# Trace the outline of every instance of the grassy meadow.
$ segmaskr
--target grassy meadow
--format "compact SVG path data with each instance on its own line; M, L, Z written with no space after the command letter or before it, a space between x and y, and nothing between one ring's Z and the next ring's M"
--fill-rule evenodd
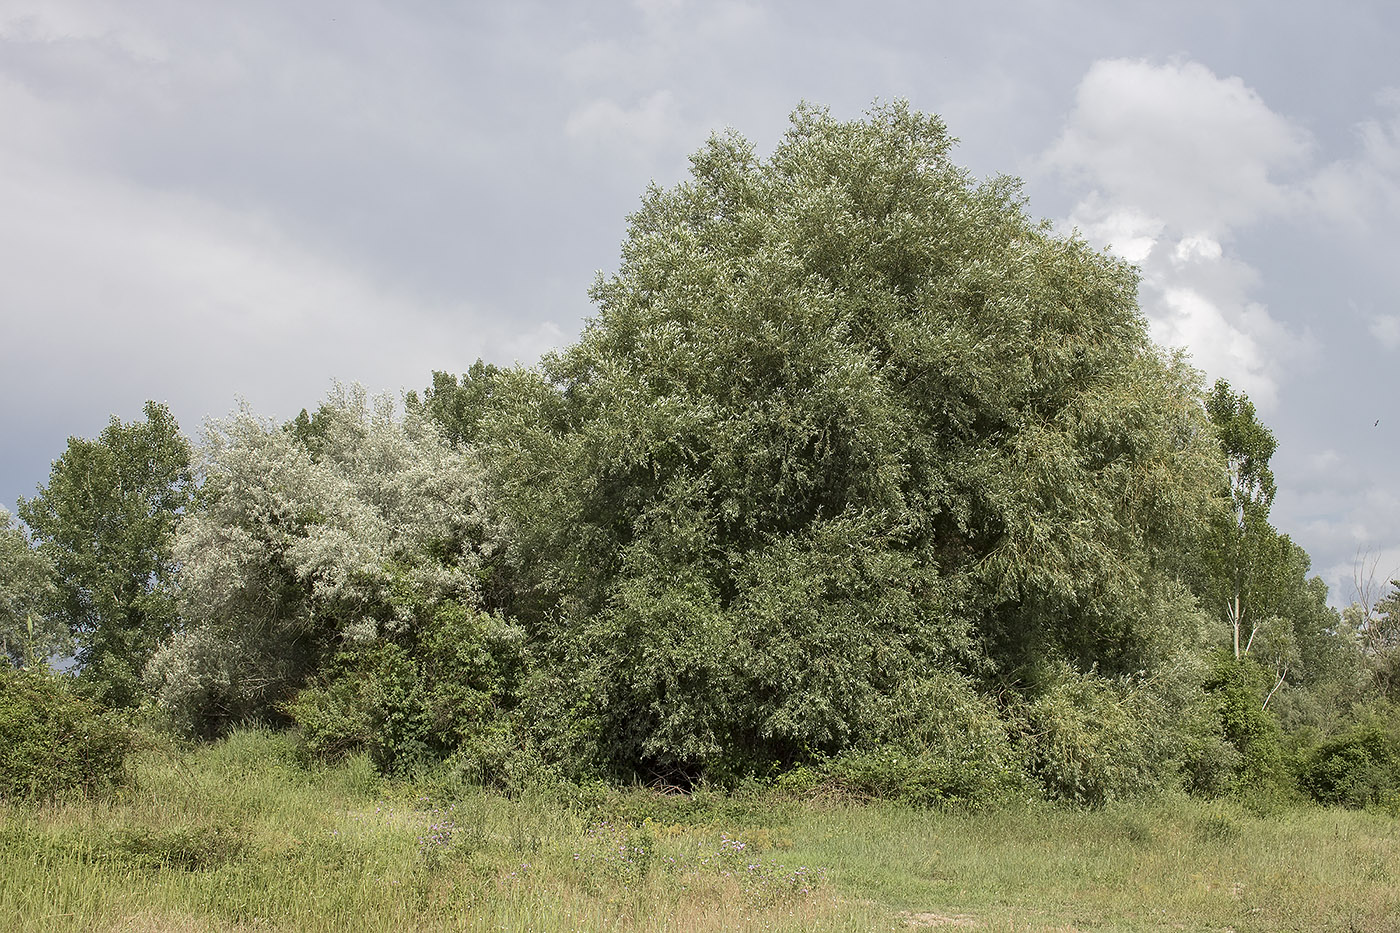
M190 750L152 744L136 757L130 785L97 797L40 804L0 803L0 930L181 933L185 931L728 930L1400 930L1400 820L1381 814L1305 807L1260 815L1235 804L1176 797L1089 812L1032 804L978 813L923 811L883 804L783 796L771 791L678 795L581 787L508 796L432 782L384 781L359 757L334 766L305 765L288 735L247 730L219 744Z

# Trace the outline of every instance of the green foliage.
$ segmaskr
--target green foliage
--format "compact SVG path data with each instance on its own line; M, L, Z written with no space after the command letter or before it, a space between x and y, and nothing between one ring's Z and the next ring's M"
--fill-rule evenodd
M1277 491L1273 474L1269 462L1277 448L1277 442L1272 432L1257 419L1253 404L1244 393L1235 393L1226 380L1216 380L1206 400L1206 407L1227 459L1230 483L1230 499L1240 525L1254 518L1266 519Z
M73 792L92 792L123 780L125 760L132 743L132 733L115 715L74 694L65 681L45 668L14 670L0 665L0 798L43 798Z
M1309 555L1269 523L1269 514L1277 489L1269 463L1278 445L1273 433L1260 421L1249 398L1219 379L1205 401L1212 425L1228 464L1228 487L1223 488L1221 498L1229 507L1217 513L1200 562L1194 569L1197 591L1208 611L1222 622L1237 660L1249 655L1274 674L1268 696L1285 687L1316 688L1337 677L1346 647L1337 640L1340 619L1326 603L1326 587L1318 578L1309 579Z
M548 763L541 754L529 730L524 726L519 715L497 719L462 735L456 747L444 762L441 772L459 786L484 788L514 794L542 786L552 791L560 786L561 769Z
M476 606L483 563L499 539L473 455L450 448L430 422L414 415L399 419L390 400L369 401L362 389L339 387L314 416L281 429L244 411L212 428L201 450L203 484L197 505L180 525L175 551L182 564L180 596L185 629L154 657L146 672L159 704L179 727L196 734L217 734L240 720L279 717L281 706L343 651L364 654L365 664L381 673L386 709L397 709L410 686L400 685L405 669L425 662L419 657L392 658L431 641L428 630L454 604ZM304 707L313 731L332 726L317 716L338 708L327 695Z
M365 750L383 773L408 773L468 746L484 757L468 769L481 774L481 783L494 784L496 759L501 758L501 719L515 704L513 693L523 662L521 631L492 616L477 613L455 602L437 606L432 617L411 634L392 640L380 640L345 649L321 676L321 683L302 689L284 709L297 725L309 751L323 758L337 758L350 751Z
M877 749L848 751L819 767L817 772L825 782L845 793L859 797L897 801L920 807L954 805L980 807L1005 799L1018 787L1017 772L1009 770L1001 772L988 762L947 759L924 751L909 751L897 746L887 746Z
M22 527L15 527L8 512L0 507L0 658L15 666L45 663L50 656L69 645L67 625L53 611L57 590L54 583L54 567L42 552L33 547Z
M1279 794L1287 780L1278 720L1264 707L1263 702L1272 684L1270 672L1252 658L1235 659L1231 654L1221 653L1205 687L1216 704L1224 737L1236 753L1235 775L1227 788L1242 796L1264 799Z
M1375 717L1362 721L1345 732L1322 743L1309 754L1299 774L1299 782L1303 789L1319 802L1355 808L1381 806L1400 812L1400 731L1392 708L1388 717Z
M1170 716L1171 710L1151 685L1130 681L1112 681L1059 666L1043 674L1044 681L1029 698L1014 709L1014 740L1022 752L1027 767L1047 797L1089 807L1101 807L1115 800L1138 797L1163 790L1174 782L1175 728Z
M1392 703L1400 703L1400 581L1391 581L1389 593L1368 610L1363 606L1352 606L1351 629L1357 640L1374 691Z
M1209 687L1219 723L1232 751L1192 778L1200 789L1229 787L1264 798L1281 792L1283 765L1279 754L1281 731L1340 729L1364 691L1361 674L1364 665L1353 634L1327 602L1327 587L1318 577L1309 578L1310 560L1306 552L1269 523L1269 512L1277 490L1269 463L1278 445L1274 435L1258 418L1252 402L1223 381L1217 381L1205 401L1212 427L1228 465L1227 482L1220 487L1221 509L1215 517L1198 561L1185 572L1205 609L1215 621L1216 641L1232 658L1219 664ZM1236 757L1227 782L1221 767Z
M861 744L821 764L812 772L825 784L857 796L897 800L917 806L954 805L981 807L1022 794L1029 789L1017 752L1008 739L1008 726L992 702L980 694L967 678L935 672L911 684L891 700L896 711L887 732L867 737ZM785 786L795 786L796 777L783 777Z
M323 760L336 761L347 755L367 748L373 739L373 720L364 685L358 679L360 672L352 667L348 675L335 676L327 684L309 686L301 690L283 708L297 726L300 738L309 754Z
M191 495L190 449L167 406L147 401L144 422L122 423L116 417L95 441L70 437L66 451L53 465L48 485L39 487L38 496L18 501L18 512L38 542L41 553L55 567L58 596L56 612L76 638L81 679L99 700L113 706L132 706L141 699L141 671L156 648L175 628L173 533L175 526Z
M948 159L953 144L940 121L897 103L849 124L805 106L769 160L734 134L716 137L692 159L691 179L670 190L651 189L631 221L619 271L592 289L599 311L576 346L544 360L541 372L500 373L480 435L515 530L513 612L526 628L555 697L541 746L578 748L624 772L678 783L834 756L893 726L897 704L930 671L1011 672L1055 653L1114 676L1158 667L1183 643L1139 594L1157 590L1193 552L1223 470L1189 366L1154 349L1136 305L1133 269L1028 219L1013 181L974 183Z
M463 448L475 446L479 439L482 420L492 408L496 395L504 384L500 368L478 359L460 378L438 370L433 373L433 384L425 390L421 400L411 391L406 400L406 406L410 412L420 413L435 423L446 440L454 446Z
M142 830L127 830L117 834L109 841L110 849L102 854L138 870L155 871L195 871L216 869L242 857L247 844L239 835L220 826L206 825L178 826L160 831Z
M213 737L246 720L296 724L303 751L323 760L359 754L385 775L435 773L442 781L519 790L539 780L617 778L684 788L812 776L849 794L979 806L1037 787L1045 796L1095 808L1177 784L1213 794L1286 783L1280 728L1333 731L1363 697L1355 675L1363 657L1383 683L1400 655L1355 647L1381 625L1341 626L1303 551L1269 525L1276 441L1245 396L1219 381L1207 395L1186 359L1153 346L1137 303L1133 268L1031 218L1014 179L975 181L951 161L952 142L940 120L894 103L847 123L804 105L770 158L733 133L711 138L681 185L648 191L629 224L618 271L593 285L597 313L577 344L524 371L477 363L460 377L440 372L403 406L344 387L281 427L244 412L212 425L200 452L201 487L164 561L181 568L177 632L166 578L147 573L165 618L163 647L85 655L85 674L106 685L130 681L107 667L142 660L154 703L182 733ZM55 465L54 499L79 469ZM1209 669L1212 643L1229 644L1229 662Z
M1388 595L1376 603L1371 624L1371 630L1365 634L1368 642L1376 651L1400 649L1400 581L1394 581L1390 582L1391 589Z
M179 734L209 739L226 733L232 726L256 720L265 709L265 695L268 688L274 686L293 658L275 656L276 645L267 651L258 651L258 645L211 625L197 625L177 633L157 650L145 668L144 678L161 720Z

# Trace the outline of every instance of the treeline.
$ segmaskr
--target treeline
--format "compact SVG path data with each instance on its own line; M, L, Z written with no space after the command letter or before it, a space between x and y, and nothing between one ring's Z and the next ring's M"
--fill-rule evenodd
M1395 596L1337 615L1303 551L1270 524L1275 441L1246 397L1220 381L1207 391L1186 359L1154 346L1136 302L1136 270L1030 218L1015 180L976 182L949 160L952 141L939 120L895 103L848 123L803 106L770 159L733 133L712 138L674 189L650 189L630 221L619 270L592 288L597 313L576 344L526 369L477 364L460 377L442 373L399 405L345 387L286 425L239 410L191 449L165 407L148 404L145 422L113 422L96 441L73 439L38 495L18 504L27 532L6 522L1 639L15 667L72 649L73 689L101 707L139 709L183 733L210 738L252 720L294 726L313 755L367 751L385 773L437 768L501 787L541 778L638 780L682 787L754 778L823 783L926 803L1031 793L1090 805L1179 785L1201 794L1298 795L1355 805L1400 805L1400 617Z

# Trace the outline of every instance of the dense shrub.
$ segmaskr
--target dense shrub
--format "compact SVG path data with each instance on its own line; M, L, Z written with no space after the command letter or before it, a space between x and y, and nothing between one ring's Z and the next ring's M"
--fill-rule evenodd
M1280 730L1276 717L1263 707L1263 701L1269 686L1269 674L1249 657L1238 659L1224 653L1218 660L1206 685L1208 695L1219 715L1222 733L1237 757L1232 780L1226 789L1250 796L1265 797L1279 794L1287 781Z
M152 705L157 717L179 734L209 739L222 735L238 724L253 721L263 706L263 693L272 678L268 672L286 664L286 660L264 660L264 656L275 653L275 647L233 637L210 626L201 625L176 634L156 652L148 663L143 676L154 701Z
M185 630L160 648L146 670L148 686L157 703L183 731L212 736L245 719L278 719L279 709L314 678L324 678L337 655L347 651L368 666L390 664L380 656L423 640L418 631L446 604L478 605L483 566L498 538L474 456L451 448L432 423L412 413L400 418L391 399L370 400L360 387L339 387L314 415L281 427L242 411L226 421L213 423L199 452L203 482L195 507L180 521L174 549L181 564L180 603ZM395 709L403 703L391 698L380 704Z
M1358 808L1374 805L1400 809L1400 727L1375 719L1358 725L1342 734L1322 743L1308 756L1299 776L1299 783L1313 798L1323 803Z
M441 771L463 785L488 788L508 793L518 792L533 786L559 784L563 772L545 761L531 735L519 716L504 718L476 729L461 737L455 750L445 761Z
M491 749L499 745L500 720L515 705L514 692L523 663L523 636L518 627L451 601L441 605L411 633L348 647L328 666L319 681L300 691L283 709L298 726L307 750L318 756L332 759L350 751L365 750L382 773L402 773L442 760L461 747ZM483 770L500 756L495 752L484 751Z
M1212 797L1227 795L1237 788L1243 759L1234 745L1224 737L1221 725L1218 704L1208 697L1205 701L1195 705L1183 731L1178 760L1183 789L1197 796Z
M131 731L116 716L73 694L64 680L51 672L38 670L15 670L0 664L0 797L19 798L47 797L72 791L89 792L119 782L124 776L125 759L133 741Z
M323 684L317 684L301 690L284 708L297 727L298 734L304 748L311 756L328 761L335 761L351 753L365 750L371 741L372 719L364 694L366 685L354 673L354 665L346 665L349 670Z
M863 796L899 801L917 806L959 805L982 806L1004 796L1020 783L1014 770L988 767L988 762L962 760L935 754L926 749L913 750L895 746L853 750L821 765L816 771L830 784L841 790Z
M1137 796L1163 789L1174 777L1174 732L1158 697L1145 685L1128 680L1116 682L1058 665L1031 699L1017 704L1012 710L1014 737L1028 768L1047 797L1083 806L1100 807L1116 799Z
M842 791L925 806L949 804L980 806L1027 789L1026 775L1007 736L1007 726L992 703L964 677L937 671L908 686L892 700L896 711L887 732L872 736L870 741L822 763L815 771L824 781Z

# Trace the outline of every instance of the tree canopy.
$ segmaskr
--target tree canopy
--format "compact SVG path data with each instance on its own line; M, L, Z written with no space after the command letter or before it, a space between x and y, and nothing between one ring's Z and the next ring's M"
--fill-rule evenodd
M477 464L469 454L450 449L429 420L396 417L391 399L370 400L361 387L338 387L314 415L280 428L243 409L227 420L212 422L198 454L202 485L197 504L181 522L174 549L182 568L180 594L183 631L156 654L147 673L159 703L190 731L211 733L250 715L273 715L343 649L370 646L413 635L447 605L477 606L481 560L497 543Z
M35 660L45 660L55 651L66 645L68 632L61 620L55 617L53 603L57 593L53 580L53 566L43 555L33 548L22 527L15 527L8 511L0 508L0 658L18 667Z
M521 373L487 434L491 457L521 535L518 554L530 597L516 607L548 650L577 660L581 715L611 757L681 774L742 757L788 761L840 749L886 731L932 671L1023 683L1052 659L1121 676L1156 670L1195 635L1172 575L1208 522L1222 466L1190 367L1153 346L1136 303L1132 268L1028 218L1015 181L975 182L949 160L953 143L940 120L895 103L849 123L804 106L769 159L733 132L715 137L692 158L691 178L670 189L652 188L630 220L619 271L593 286L598 312L575 347L546 358L538 375Z
M175 630L174 565L171 547L175 525L191 494L190 449L167 406L147 401L144 420L127 424L114 417L97 439L70 438L66 451L53 465L48 485L40 487L36 497L18 500L18 512L39 544L39 552L56 568L57 613L75 637L81 674L105 703L128 706L140 700L140 674L150 655Z
M244 410L209 425L195 464L167 409L148 404L146 424L112 423L97 441L72 440L39 496L19 506L33 536L0 520L0 642L12 661L72 629L83 679L110 705L151 701L183 732L211 736L248 719L295 724L304 749L325 757L363 749L385 773L435 766L502 787L546 774L686 783L798 772L917 802L974 801L1027 790L1091 806L1176 783L1206 794L1297 785L1320 799L1376 802L1400 785L1400 736L1390 726L1399 679L1396 596L1337 617L1303 550L1270 524L1277 441L1246 396L1220 381L1207 392L1187 359L1151 343L1131 266L1031 217L1015 179L976 180L952 161L953 141L940 120L896 102L846 122L804 105L769 156L732 131L714 136L694 155L685 181L648 190L629 222L618 269L592 286L596 312L577 342L529 368L477 364L396 402L339 385L320 406L282 425Z

